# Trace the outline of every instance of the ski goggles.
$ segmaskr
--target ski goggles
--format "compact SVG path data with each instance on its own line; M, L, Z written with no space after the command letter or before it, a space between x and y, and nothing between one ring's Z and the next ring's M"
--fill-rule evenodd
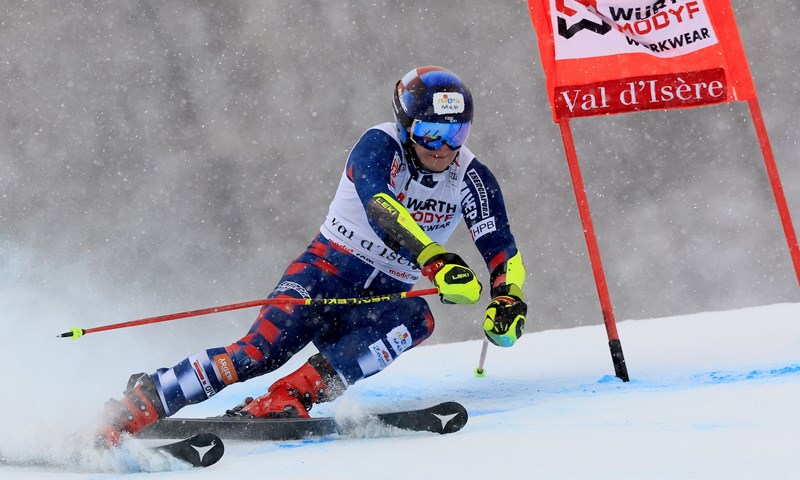
M437 150L446 144L451 150L458 150L465 143L470 131L471 122L455 123L443 123L427 122L416 120L412 123L411 130L411 138L413 142L429 150Z

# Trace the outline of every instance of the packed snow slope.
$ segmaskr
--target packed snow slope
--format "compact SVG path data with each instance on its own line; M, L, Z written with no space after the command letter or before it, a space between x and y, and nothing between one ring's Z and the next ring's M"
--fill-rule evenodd
M373 478L444 479L771 479L800 477L800 459L796 445L800 417L800 304L781 304L733 311L624 322L618 326L631 379L627 384L614 377L603 326L539 332L524 336L513 349L490 348L484 378L473 376L482 343L478 341L420 347L404 355L386 371L353 387L335 403L315 407L312 414L348 416L361 412L428 406L443 400L459 400L469 409L470 421L463 430L453 435L413 434L372 429L349 438L254 443L228 442L225 457L216 465L203 470L189 470L150 456L136 457L141 440L115 453L76 460L68 458L69 445L63 445L65 435L44 435L33 441L22 431L4 431L0 449L12 464L0 466L0 478L13 479L159 478L205 480L262 478L347 480ZM237 402L242 395L259 393L272 377L226 390L203 404L183 410L181 416L212 416ZM19 465L49 455L56 465ZM25 412L33 431L40 429L35 415ZM23 390L3 394L26 397Z

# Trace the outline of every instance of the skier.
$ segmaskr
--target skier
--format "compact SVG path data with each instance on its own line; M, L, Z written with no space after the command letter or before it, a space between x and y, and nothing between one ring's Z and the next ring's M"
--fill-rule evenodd
M428 66L410 70L395 86L393 98L394 120L369 128L352 148L325 221L307 249L289 265L270 297L318 298L335 297L360 297L408 291L423 275L434 283L444 304L476 304L483 288L472 269L459 256L442 247L463 218L489 270L491 298L483 325L486 337L495 345L509 347L521 336L527 311L522 291L526 272L510 229L499 182L465 145L474 118L472 93L457 75L442 67ZM430 337L435 323L426 301L420 297L364 304L317 307L293 306L264 306L246 336L232 344L195 353L174 366L132 376L121 400L109 400L98 442L108 447L188 405L202 402L232 383L244 381L276 370L311 342L319 351L294 372L276 381L261 398L247 399L227 415L263 417L306 417L313 404L333 400L352 384L381 371L402 354Z

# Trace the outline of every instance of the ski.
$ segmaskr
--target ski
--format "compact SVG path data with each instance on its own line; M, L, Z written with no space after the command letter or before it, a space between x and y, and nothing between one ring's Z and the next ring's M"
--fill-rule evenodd
M325 436L337 434L346 435L365 425L375 424L394 427L405 430L446 434L457 432L466 425L468 418L467 410L458 402L446 402L427 408L368 415L365 417L346 419L336 419L332 417L304 418L266 418L213 417L196 419L184 418L169 418L163 419L139 433L138 438L184 438L203 432L213 433L222 439L239 440L291 440Z
M145 447L145 452L155 453L167 455L196 467L208 467L218 462L224 454L224 444L218 436L208 432L200 432L182 440L162 445ZM81 458L91 459L91 453L77 444L74 450L57 455L39 454L25 454L8 457L0 452L0 465L23 467L52 468L61 468L75 465L81 463ZM142 456L140 451L139 453L133 453L133 457L147 463L146 455ZM104 451L114 454L114 449L109 449ZM131 455L130 451L124 455Z
M206 432L200 432L180 441L151 448L152 450L170 455L175 458L186 462L195 467L207 467L216 463L220 460L224 453L224 445L221 439L217 435Z

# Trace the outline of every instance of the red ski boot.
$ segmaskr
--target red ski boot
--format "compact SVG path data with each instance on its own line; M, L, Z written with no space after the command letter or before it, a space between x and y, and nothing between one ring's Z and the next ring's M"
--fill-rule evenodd
M228 411L228 415L251 417L262 417L277 418L296 417L309 418L308 412L314 403L321 403L335 399L346 389L346 385L324 356L316 354L306 363L294 372L282 378L269 387L268 393L255 399L249 398L232 411Z
M109 448L120 445L123 434L134 435L150 425L165 417L166 413L153 380L149 375L142 373L132 375L129 380L127 388L122 399L118 400L113 399L106 403L104 418L106 425L97 434L97 444L102 447Z

